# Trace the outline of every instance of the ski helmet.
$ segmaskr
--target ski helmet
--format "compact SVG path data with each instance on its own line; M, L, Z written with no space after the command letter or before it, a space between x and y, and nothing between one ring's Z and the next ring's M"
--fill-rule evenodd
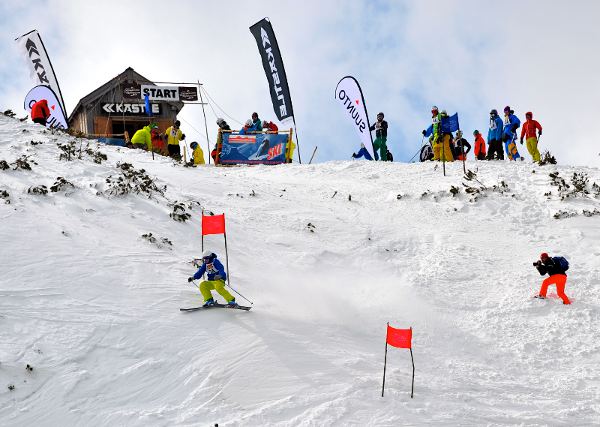
M203 250L202 257L203 259L207 258L211 258L214 254L209 250L205 250L204 252Z
M253 123L251 119L248 119L245 124L245 126L249 126L248 127L252 126Z
M498 115L498 113L496 109L492 109L490 112L490 115Z
M220 126L221 124L225 122L224 119L220 118L217 118L216 123L216 124Z
M180 126L180 121L178 120L177 119L174 123L175 126L178 127Z
M473 135L475 136L479 134L480 132L478 130L474 130Z
M510 106L505 106L504 110L502 110L506 113L511 111L511 110Z
M545 252L541 254L540 257L540 258L542 261L549 258L549 257L548 253L545 253Z
M377 117L381 116L383 118L384 117L384 113L383 112L379 112L377 115Z
M446 110L442 110L441 113L443 115L447 115L447 114Z
M458 137L464 136L463 135L463 134L461 130L457 130L456 135Z
M194 143L193 141L190 145L190 146L193 150L194 149L198 146L198 143L194 141Z

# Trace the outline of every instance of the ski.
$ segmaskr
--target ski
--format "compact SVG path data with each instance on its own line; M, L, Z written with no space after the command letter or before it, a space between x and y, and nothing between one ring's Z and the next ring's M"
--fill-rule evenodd
M235 306L230 306L226 304L215 303L214 305L206 307L202 306L187 308L180 308L180 311L185 312L189 312L213 308L238 309L241 310L248 311L252 308L248 306L243 306L239 305Z

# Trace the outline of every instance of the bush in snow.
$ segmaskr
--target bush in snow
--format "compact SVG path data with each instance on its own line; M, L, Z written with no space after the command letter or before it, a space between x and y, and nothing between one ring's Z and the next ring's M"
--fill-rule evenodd
M542 153L539 163L540 166L543 166L547 164L557 164L557 162L554 156L547 150Z
M30 145L36 146L34 145L39 145L43 144L43 141L37 141L31 140L30 143Z
M28 194L42 195L46 195L48 192L48 191L47 187L43 185L38 185L40 186L30 187L28 190Z
M172 242L167 238L157 238L152 235L152 233L146 233L148 234L143 234L141 237L151 243L156 245L158 248L169 247L169 250L172 245Z
M137 170L129 163L117 163L117 167L121 175L115 177L111 175L105 180L109 188L104 192L110 196L122 196L130 193L139 194L143 194L150 198L156 194L163 196L166 190L166 185L162 186L157 185L153 178L146 174L144 169Z
M190 213L186 212L186 207L183 202L179 202L175 201L174 203L169 205L173 207L173 212L169 214L172 219L179 222L184 222L192 217ZM187 208L191 209L191 203Z
M14 166L14 170L22 169L23 170L30 170L32 169L30 163L37 165L37 163L29 158L29 156L24 155L19 158L15 160L12 164Z
M73 188L75 187L73 184L62 177L57 177L56 181L55 182L50 188L51 192L58 192L64 190L64 189L69 187Z
M8 109L3 112L3 116L4 115L8 117L14 118L16 115L12 110Z
M4 199L5 200L5 204L10 204L10 201L9 196L10 196L8 192L4 190L0 190L0 199Z
M562 200L571 197L586 196L590 194L590 191L588 187L589 181L588 175L584 172L574 172L570 180L570 185L559 174L559 172L554 172L549 174L552 180L550 184L557 187L558 193ZM600 195L600 187L595 183L591 186L595 196ZM551 193L546 193L548 197Z
M59 161L60 160L72 161L72 157L74 157L76 153L75 141L69 141L69 142L65 144L59 143L57 145L58 147L62 152L59 157Z
M9 164L4 160L0 160L0 170L6 170L10 168Z

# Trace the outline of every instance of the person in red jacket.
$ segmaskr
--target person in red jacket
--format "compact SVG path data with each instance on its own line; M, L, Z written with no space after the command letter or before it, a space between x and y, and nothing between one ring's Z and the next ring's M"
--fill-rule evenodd
M481 134L478 130L474 130L473 134L475 138L475 143L474 154L477 160L486 160L486 143Z
M51 114L48 105L47 100L43 99L36 102L32 105L31 110L31 117L33 122L46 126L46 123Z
M520 143L523 144L523 139L525 135L527 148L532 157L534 162L540 162L540 153L538 149L538 139L542 134L542 128L538 121L532 119L532 112L526 112L526 120L522 127L521 135L520 139ZM539 137L536 133L536 129L539 133Z
M278 133L278 128L276 124L272 122L265 120L263 120L262 123L262 127L264 131L271 133Z

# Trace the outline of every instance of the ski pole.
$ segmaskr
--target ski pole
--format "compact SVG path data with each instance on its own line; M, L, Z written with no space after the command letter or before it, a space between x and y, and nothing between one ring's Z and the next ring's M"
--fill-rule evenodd
M247 301L252 305L253 305L253 302L251 301L243 295L233 288L228 284L227 283L227 287L228 287L234 292L241 297Z
M411 163L414 158L420 153L422 148L423 148L423 144L424 138L425 136L423 135L422 139L421 146L414 156L409 160L409 163Z

